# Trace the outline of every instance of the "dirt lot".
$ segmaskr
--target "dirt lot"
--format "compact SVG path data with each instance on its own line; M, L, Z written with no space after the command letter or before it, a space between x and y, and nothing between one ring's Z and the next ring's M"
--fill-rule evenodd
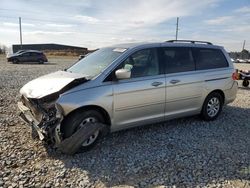
M39 141L31 139L29 129L18 118L17 102L19 97L18 91L22 85L34 78L59 69L63 69L75 62L77 58L63 57L50 57L48 65L32 65L22 64L14 65L6 62L5 58L1 55L0 60L0 181L0 187L166 187L170 186L183 187L250 187L250 88L239 88L236 101L225 107L220 117L215 122L205 122L196 117L174 120L160 124L147 126L114 133L104 139L91 151L73 156L66 156L50 149L46 149ZM239 69L250 69L250 65L236 64Z

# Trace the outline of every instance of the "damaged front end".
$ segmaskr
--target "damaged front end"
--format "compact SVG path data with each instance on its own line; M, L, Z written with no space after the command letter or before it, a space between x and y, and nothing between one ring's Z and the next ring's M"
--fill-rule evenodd
M98 125L87 126L83 129L80 129L69 138L65 139L63 137L63 133L60 132L61 123L64 117L61 107L56 102L60 95L69 90L75 87L80 84L84 83L89 80L81 75L74 75L68 72L58 71L58 72L47 75L34 80L26 84L20 91L21 95L21 100L17 103L20 110L20 116L32 129L32 136L39 136L39 139L57 148L70 148L68 149L61 150L65 153L72 154L77 150L72 148L78 148L84 140L84 138L98 129L101 129L102 125Z
M32 135L34 136L38 135L40 140L42 140L50 144L57 145L61 140L60 136L60 132L56 133L56 127L59 126L63 118L63 116L59 113L58 112L55 106L55 102L57 98L54 96L56 99L53 100L48 102L43 100L46 100L44 99L29 99L24 96L22 96L20 102L18 102L18 106L21 112L20 113L20 117L27 123L31 126L32 130Z
M23 96L21 98L21 102L18 102L18 106L21 111L20 116L24 121L30 125L32 129L32 133L33 137L38 136L40 140L44 141L48 144L54 146L52 147L57 148L62 152L66 154L71 155L75 154L79 149L84 141L88 139L94 132L99 131L107 134L104 124L100 123L88 123L83 127L78 130L72 135L68 138L63 138L63 135L60 130L61 121L63 120L63 116L61 115L59 111L56 107L55 101L49 102L43 102L40 100L28 99Z

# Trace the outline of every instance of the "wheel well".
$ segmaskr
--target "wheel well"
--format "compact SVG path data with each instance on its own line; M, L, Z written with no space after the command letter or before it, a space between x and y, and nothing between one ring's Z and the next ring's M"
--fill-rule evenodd
M214 90L207 95L210 95L212 93L219 93L222 97L223 101L223 105L225 101L225 95L223 91L218 89L216 90Z
M109 126L111 126L111 120L109 115L107 111L101 107L100 106L92 105L88 105L90 106L86 106L78 108L69 113L64 119L64 120L71 116L73 113L77 113L77 112L81 113L88 110L95 110L99 112L103 117L105 121L105 125L106 124Z

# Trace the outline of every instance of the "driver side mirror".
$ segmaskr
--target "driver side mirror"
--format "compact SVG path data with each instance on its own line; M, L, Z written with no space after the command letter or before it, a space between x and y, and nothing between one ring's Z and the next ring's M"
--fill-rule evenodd
M116 77L118 80L125 79L129 79L131 76L131 70L125 69L118 69L115 73Z

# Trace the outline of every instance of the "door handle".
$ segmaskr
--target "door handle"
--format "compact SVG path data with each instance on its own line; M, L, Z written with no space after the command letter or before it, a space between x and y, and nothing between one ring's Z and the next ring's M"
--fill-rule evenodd
M170 82L171 84L175 84L180 82L180 80L171 80Z
M153 82L151 85L156 87L163 84L163 82Z

